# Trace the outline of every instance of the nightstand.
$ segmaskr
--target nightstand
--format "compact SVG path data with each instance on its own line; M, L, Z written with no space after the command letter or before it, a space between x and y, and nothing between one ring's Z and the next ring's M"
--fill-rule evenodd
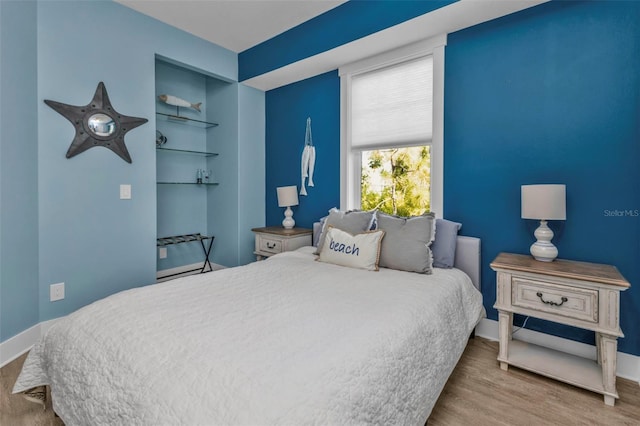
M280 226L274 227L253 228L252 230L255 234L255 249L254 253L258 260L286 251L292 251L304 246L312 246L312 229L298 228L286 229Z
M497 299L494 307L499 313L499 351L498 360L502 369L506 370L511 365L602 394L606 405L613 406L617 398L616 381L617 338L624 336L619 326L619 294L631 286L614 266L556 259L552 262L540 262L527 255L500 253L490 265L497 274ZM596 338L597 362L539 346L512 339L512 322L514 313L530 316L594 331Z

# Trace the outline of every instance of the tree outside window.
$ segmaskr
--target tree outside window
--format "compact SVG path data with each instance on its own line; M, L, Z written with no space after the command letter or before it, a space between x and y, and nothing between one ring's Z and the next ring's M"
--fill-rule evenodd
M404 216L420 215L431 210L430 200L431 160L430 146L418 146L366 151L362 151L361 194L361 209L370 210L376 209L389 214Z

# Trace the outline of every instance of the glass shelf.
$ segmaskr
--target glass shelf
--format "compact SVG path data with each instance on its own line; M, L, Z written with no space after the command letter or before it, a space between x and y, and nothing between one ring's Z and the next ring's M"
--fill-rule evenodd
M158 112L156 112L157 118L165 121L193 126L205 129L218 126L218 124L216 123L199 120L182 116L174 115Z
M216 182L204 182L200 183L192 182L157 182L157 184L168 185L197 185L216 186L220 184Z
M188 154L201 155L207 157L218 156L219 154L217 153L201 151L188 150L169 148L156 147L157 150L162 151L167 151L183 153Z

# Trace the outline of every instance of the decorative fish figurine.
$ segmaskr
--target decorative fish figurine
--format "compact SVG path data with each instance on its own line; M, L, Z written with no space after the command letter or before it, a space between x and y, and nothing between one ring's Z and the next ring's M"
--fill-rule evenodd
M314 186L313 177L315 165L316 153L313 144L311 129L311 118L308 116L307 121L305 137L305 145L303 151L301 162L301 181L302 179L300 195L308 195L305 186L305 178L309 178L307 184L310 188Z
M162 94L164 95L157 96L159 100L167 104L180 107L189 107L194 109L200 112L200 107L202 104L202 102L196 103L191 103L187 101L172 95Z

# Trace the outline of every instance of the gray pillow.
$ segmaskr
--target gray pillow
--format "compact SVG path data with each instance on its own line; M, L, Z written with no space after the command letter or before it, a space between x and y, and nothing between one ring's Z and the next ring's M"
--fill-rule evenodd
M382 241L379 266L404 271L431 274L433 258L430 247L435 234L435 214L429 213L420 216L406 217L394 216L377 212L377 229L385 230L385 235Z
M322 222L318 221L320 222L314 222L313 225L313 236L312 243L314 247L317 247L323 228L323 220Z
M436 229L435 238L432 244L431 249L433 253L433 266L440 268L452 268L455 263L455 255L458 232L463 224L439 218L436 221Z
M323 229L318 242L315 254L319 254L321 252L327 232L328 226L332 226L346 232L353 234L358 234L370 230L373 221L374 213L373 211L363 211L357 210L341 211L333 207L329 212L329 214L324 222Z

